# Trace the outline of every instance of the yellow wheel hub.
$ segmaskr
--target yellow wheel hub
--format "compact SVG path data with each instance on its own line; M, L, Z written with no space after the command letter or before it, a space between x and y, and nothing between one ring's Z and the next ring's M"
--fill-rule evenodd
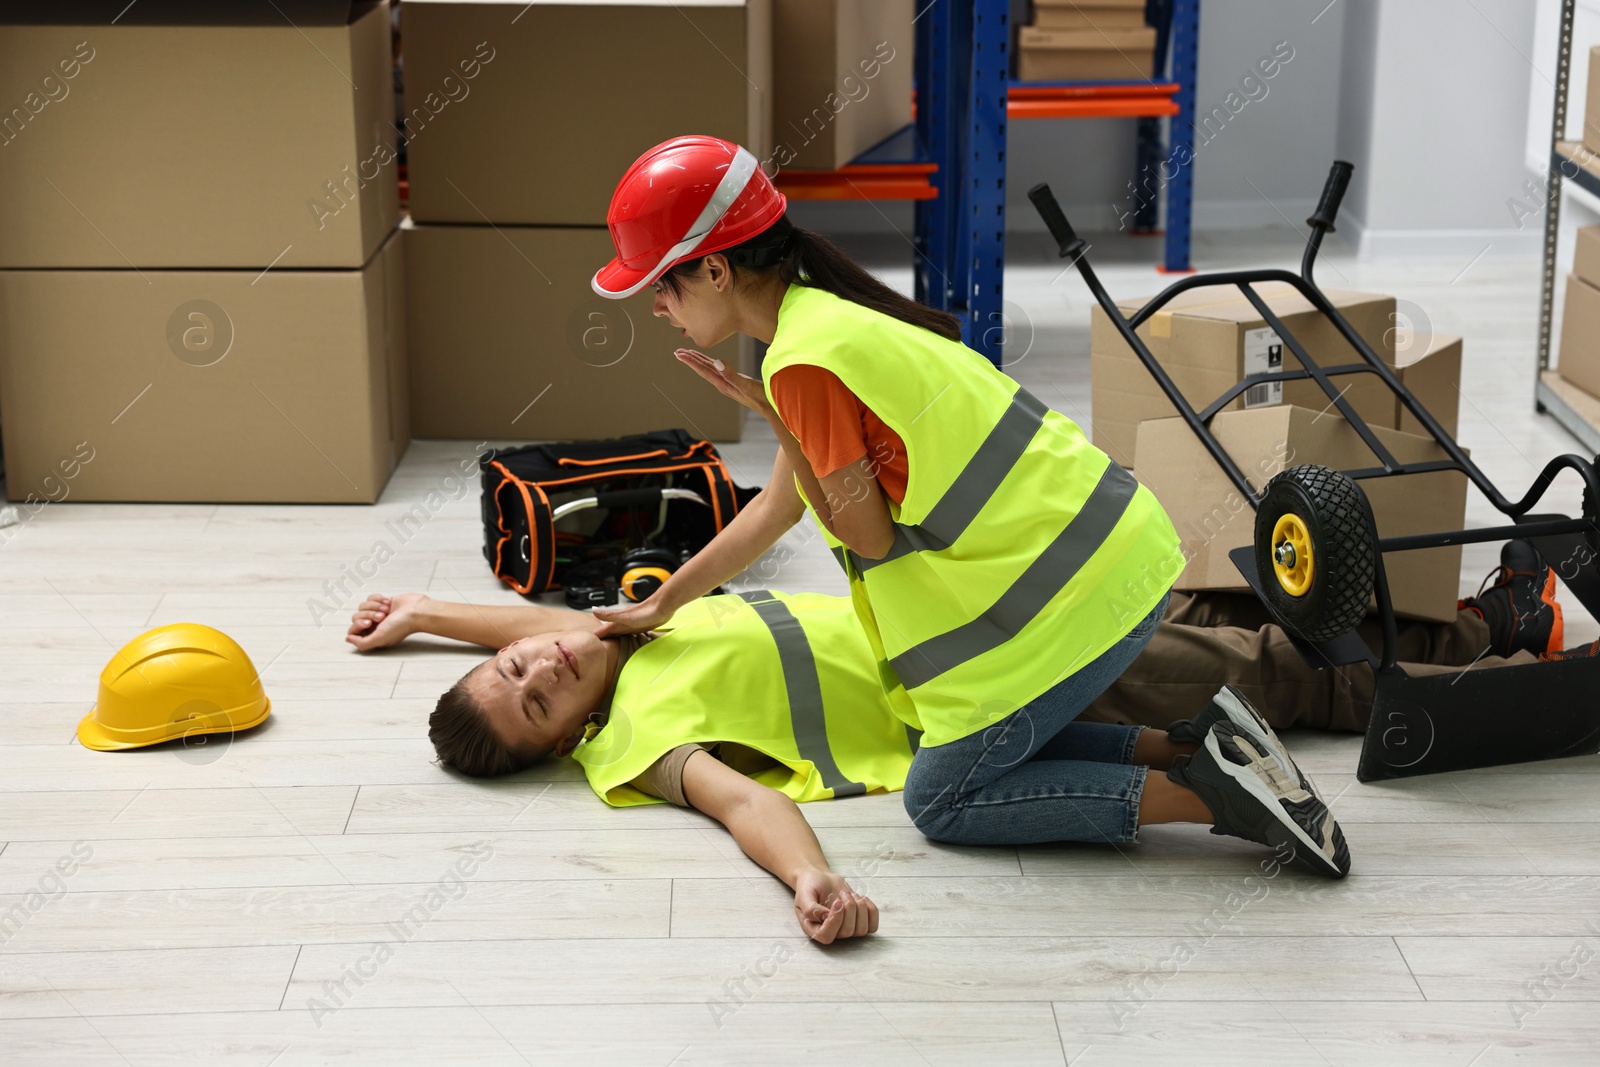
M1292 596L1299 597L1307 594L1314 578L1314 559L1309 532L1300 517L1291 513L1282 515L1276 522L1271 539L1274 570L1281 587Z

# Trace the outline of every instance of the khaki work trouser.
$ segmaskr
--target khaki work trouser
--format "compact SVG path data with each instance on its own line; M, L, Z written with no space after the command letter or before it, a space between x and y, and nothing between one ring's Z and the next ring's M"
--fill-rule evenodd
M1364 732L1373 700L1374 673L1365 663L1324 670L1310 667L1253 595L1204 592L1192 594L1175 593L1152 639L1128 669L1081 714L1081 720L1162 727L1200 712L1224 683L1238 687L1276 729L1309 728ZM1454 622L1441 624L1399 619L1397 659L1408 675L1424 675L1536 662L1536 657L1526 651L1504 658L1484 654L1489 642L1487 625L1475 614L1461 611ZM1359 629L1374 650L1382 646L1378 620L1369 618Z

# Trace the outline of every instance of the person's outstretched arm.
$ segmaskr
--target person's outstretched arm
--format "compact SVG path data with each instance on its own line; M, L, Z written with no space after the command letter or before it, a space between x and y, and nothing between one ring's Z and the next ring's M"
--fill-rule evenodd
M794 471L784 451L778 451L769 483L704 547L680 567L657 591L637 604L592 609L596 619L604 625L594 632L602 638L649 630L668 621L678 609L738 576L777 542L806 512L794 481Z
M724 824L747 856L784 881L794 892L794 912L805 934L821 943L877 932L880 911L870 899L851 890L844 877L831 870L813 831L796 803L784 794L759 783L730 768L705 751L692 753L682 770L684 796L693 807Z
M528 604L509 606L463 604L436 600L421 593L407 593L391 597L377 594L369 595L353 615L346 641L364 652L395 645L413 634L433 634L497 650L522 637L551 632L579 630L595 632L600 622L586 612Z

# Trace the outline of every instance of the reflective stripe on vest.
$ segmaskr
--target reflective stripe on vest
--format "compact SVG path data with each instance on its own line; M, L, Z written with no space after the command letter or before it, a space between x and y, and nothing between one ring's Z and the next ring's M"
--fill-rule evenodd
M793 734L801 757L815 766L824 783L837 797L865 794L866 785L849 780L840 770L828 741L821 687L813 652L802 626L787 605L773 598L767 589L738 593L752 607L771 632L777 647L790 711Z
M945 549L955 542L973 521L1023 454L1041 426L1048 407L1023 388L1019 387L1008 408L957 477L930 510L922 523L914 526L895 524L895 539L887 555L880 559L854 558L861 573L915 551L936 551Z
M1138 487L1136 480L1117 464L1111 463L1079 512L999 598L978 617L957 628L924 641L889 660L889 665L908 691L1003 644L1020 631L1068 584L1101 546L1121 518Z

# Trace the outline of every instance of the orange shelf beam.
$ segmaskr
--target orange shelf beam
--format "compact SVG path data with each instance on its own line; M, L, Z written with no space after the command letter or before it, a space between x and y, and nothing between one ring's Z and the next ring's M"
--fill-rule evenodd
M1007 109L1008 117L1014 119L1112 118L1169 116L1178 114L1179 106L1170 99L1150 98L1120 100L1009 100Z
M835 171L780 170L774 184L789 198L801 200L924 200L937 197L937 191L930 180L937 167L935 163L884 163L880 164L852 164Z
M1008 117L1017 119L1158 117L1178 114L1179 109L1173 98L1179 88L1177 83L1140 84L1072 85L1012 85L1008 92Z

